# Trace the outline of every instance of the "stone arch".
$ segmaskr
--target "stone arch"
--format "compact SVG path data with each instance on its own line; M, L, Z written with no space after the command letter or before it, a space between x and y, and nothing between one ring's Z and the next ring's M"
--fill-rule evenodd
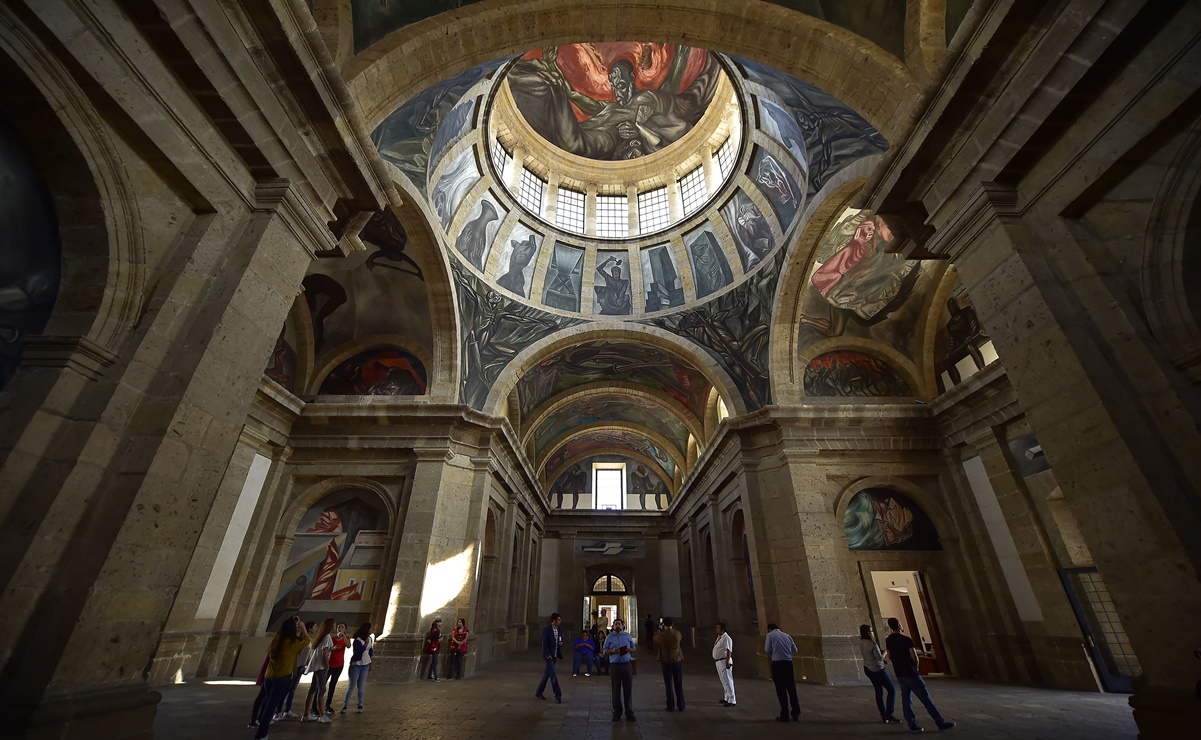
M658 433L626 422L598 422L578 427L570 433L560 437L540 455L535 464L535 469L540 469L554 454L557 450L577 438L587 436L591 433L605 431L619 431L628 432L644 437L663 449L672 459L678 469L683 471L684 465L684 454ZM611 454L626 454L615 450ZM662 469L661 465L655 464L656 468ZM610 454L605 452L595 454Z
M1201 299L1197 295L1196 285L1201 276L1201 250L1197 246L1201 233L1201 119L1187 133L1179 151L1156 193L1142 251L1141 278L1141 293L1150 331L1172 363L1196 383L1201 382L1201 328L1197 325L1201 312Z
M397 520L397 505L395 499L385 486L372 479L359 476L337 476L324 479L307 487L287 504L287 513L281 517L276 529L277 536L288 536L293 533L304 513L329 494L342 490L360 490L375 493L383 504L388 515L389 531L393 531Z
M576 386L553 396L542 404L530 417L528 421L522 419L521 436L524 444L532 441L532 434L540 423L562 408L590 396L606 394L611 395L616 392L652 405L663 411L676 417L691 434L698 435L702 434L702 426L697 418L668 395L657 390L630 383L605 383L604 381ZM711 390L711 397L716 397L716 390Z
M353 54L352 8L350 0L315 0L312 4L312 12L322 38L336 67L341 68Z
M932 398L938 396L937 367L939 358L935 356L941 312L957 283L957 276L953 268L948 265L934 287L929 292L930 301L925 308L924 318L919 324L917 333L918 337L919 363L923 384L922 389L923 397Z
M730 548L735 572L734 577L741 606L737 613L737 618L752 625L757 615L757 607L751 558L751 535L743 505L737 505L729 513Z
M548 357L556 354L571 346L595 340L624 341L644 344L674 354L691 365L705 376L710 385L718 389L729 408L740 414L747 413L746 405L732 379L711 355L670 333L656 327L624 322L596 322L585 327L572 327L560 330L532 344L510 361L492 386L483 408L486 413L501 415L502 404L506 404L510 392L514 390L520 377L528 370Z
M438 81L482 63L547 45L645 38L697 46L758 61L812 83L851 106L891 141L898 135L918 94L916 81L903 63L875 44L843 28L805 14L764 2L740 4L682 0L668 6L648 0L535 0L524 4L518 13L505 0L484 0L399 29L365 50L345 67L347 80L370 129L409 98ZM454 25L454 45L448 44L447 24Z
M326 353L324 358L311 375L305 392L308 396L317 394L322 384L329 374L343 362L361 352L371 349L392 347L410 353L419 359L426 367L427 380L426 397L432 395L435 386L430 377L432 373L431 366L433 359L430 353L410 338L394 334L380 334L358 337Z
M843 488L836 498L834 504L835 524L840 527L845 517L847 507L850 501L857 493L870 488L891 488L903 494L918 504L934 523L940 542L944 544L958 540L958 529L949 513L938 499L910 480L895 476L869 476L857 480ZM846 546L846 535L840 531L839 537Z

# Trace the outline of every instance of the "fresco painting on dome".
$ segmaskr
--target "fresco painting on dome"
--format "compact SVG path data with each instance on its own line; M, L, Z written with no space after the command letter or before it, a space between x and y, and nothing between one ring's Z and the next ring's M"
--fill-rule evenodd
M731 269L725 254L711 225L707 222L684 234L683 239L686 252L690 259L698 299L703 298L731 284L733 280Z
M980 322L971 300L965 295L950 295L940 310L939 330L936 336L935 348L936 366L935 371L940 391L944 392L957 385L997 358L990 338Z
M25 336L42 333L48 323L58 295L62 260L58 223L51 195L22 142L4 119L0 116L0 229L4 236L0 241L0 390L5 388L20 366Z
M455 242L455 247L467 262L483 272L487 259L489 250L501 225L508 213L507 209L500 205L493 193L489 190L477 201L468 214L466 221Z
M269 629L277 629L284 619L298 614L303 620L322 619L333 613L348 622L362 621L369 613L378 589L384 587L379 581L388 534L388 515L382 504L371 494L353 490L344 490L329 494L303 514L296 528L269 618ZM348 615L362 615L359 620Z
M491 288L460 265L455 257L450 257L459 309L460 335L462 347L460 401L481 410L494 383L507 364L523 350L540 339L561 329L580 324L582 320L547 313L509 298Z
M276 342L264 373L269 378L290 392L295 392L295 386L297 367L296 339L295 330L290 321L286 321Z
M481 176L474 154L474 149L468 149L455 158L443 173L433 188L432 201L444 229L448 227L457 209L473 186L478 182Z
M524 298L528 298L537 256L544 238L542 234L535 232L523 223L518 223L505 240L497 271L497 285Z
M659 475L641 463L635 461L627 465L629 480L628 489L632 500L637 499L637 510L662 510L668 507L670 496L670 490Z
M357 354L336 366L323 381L318 392L322 395L356 395L379 396L425 395L427 378L425 366L417 357L403 350L391 348L376 348Z
M533 437L534 454L536 458L558 438L584 425L608 422L623 422L651 430L674 444L682 456L686 450L689 431L677 418L650 403L640 404L631 403L630 396L590 396L578 402L558 409L551 415L539 421Z
M816 193L835 173L860 158L883 153L889 147L882 135L857 113L832 96L816 87L768 66L736 57L735 62L742 68L748 79L758 83L775 93L796 122L804 138L804 148L809 165L807 192Z
M373 214L358 235L368 250L373 250L366 260L365 264L368 270L395 270L407 273L423 280L423 273L417 262L405 252L408 240L407 233L402 224L393 212L387 208Z
M571 154L597 160L626 160L644 156L666 148L689 132L707 111L724 73L715 56L702 49L651 42L600 42L568 45L529 51L511 66L505 77L519 112L534 131L551 144Z
M448 146L467 132L473 124L473 115L477 98L473 97L453 108L438 128L432 141L428 169L431 174L437 167Z
M423 196L427 194L427 180L430 168L430 157L434 139L441 124L469 90L499 67L507 59L497 59L470 69L448 80L437 83L416 95L388 116L373 132L371 138L381 156L401 170ZM394 0L393 5L398 6L406 4ZM379 0L366 0L372 4L377 4Z
M705 348L729 375L739 390L749 409L757 409L771 402L770 383L767 376L767 352L770 335L771 315L780 268L787 250L778 250L767 264L729 292L695 307L644 322L685 338Z
M383 38L393 31L432 16L477 2L479 0L350 0L352 28L355 50L356 54Z
M631 274L629 254L626 250L598 250L597 254L593 289L594 293L593 312L598 315L629 315L632 311Z
M404 262L403 244L374 235L368 235L365 227L363 238L367 249L343 258L320 259L312 263L309 274L302 280L303 294L312 323L314 360L318 360L357 338L374 335L400 335L427 351L432 351L432 325L426 288L415 262Z
M642 277L646 312L660 311L682 305L684 301L684 294L682 281L674 254L669 244L662 244L642 249L640 255L642 266Z
M913 392L896 370L884 361L861 352L850 350L840 350L820 355L809 362L804 372L803 381L806 395L822 397L913 397Z
M556 242L545 280L543 295L543 303L547 306L568 311L579 312L581 307L582 278L585 250Z
M757 97L761 113L760 124L764 131L771 137L782 144L792 155L800 166L803 172L808 173L808 157L805 151L804 139L796 122L791 113L772 102L762 97Z
M803 203L804 192L798 185L796 179L781 161L762 148L757 148L752 165L752 178L759 188L766 196L778 219L782 230L787 231Z
M592 383L629 383L663 391L687 409L698 419L704 418L704 410L710 387L704 375L678 358L658 348L645 345L605 340L595 340L574 345L530 368L523 375L517 384L522 418L529 418L532 412L553 396L577 386Z
M848 504L844 518L844 532L849 542L849 550L942 550L938 534L930 516L907 497L893 490L884 488L869 488L855 494Z
M734 237L744 272L749 272L756 268L775 248L776 242L769 223L762 213L746 193L740 188L734 194L721 208L721 213L728 228Z
M819 245L802 297L797 344L800 351L818 340L846 335L875 340L892 347L912 358L915 352L916 330L923 305L923 297L945 265L908 259L891 251L894 238L886 223L868 211L846 209Z
M610 429L591 430L565 443L554 451L545 462L542 468L544 476L554 475L568 461L592 451L601 452L618 452L625 450L649 459L662 470L667 479L673 479L676 468L675 460L654 442L641 435L629 431Z

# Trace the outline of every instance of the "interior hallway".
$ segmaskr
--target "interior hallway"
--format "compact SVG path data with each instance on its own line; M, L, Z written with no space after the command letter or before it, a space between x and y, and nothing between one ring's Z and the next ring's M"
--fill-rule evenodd
M271 740L314 737L365 740L415 738L425 740L479 738L630 738L707 737L776 738L787 736L856 738L908 736L904 726L877 723L871 687L834 687L798 684L803 713L800 722L783 727L773 719L778 709L770 681L737 679L738 708L722 708L717 678L697 649L686 651L684 687L688 709L683 713L665 712L663 683L658 664L643 653L639 653L639 674L634 680L635 722L611 722L608 677L570 678L570 659L562 671L563 705L555 705L549 686L545 703L532 698L542 667L533 652L487 665L464 682L389 684L368 682L365 713L341 715L328 726L290 721L272 726ZM952 736L968 738L1074 739L1107 740L1137 736L1126 696L987 684L973 681L928 679L931 693L942 714L958 723ZM188 683L165 687L155 722L155 737L176 740L251 737L254 731L244 728L258 688L252 685L209 685L199 678ZM918 706L919 721L936 734L933 724ZM340 703L345 687L344 678L334 697Z

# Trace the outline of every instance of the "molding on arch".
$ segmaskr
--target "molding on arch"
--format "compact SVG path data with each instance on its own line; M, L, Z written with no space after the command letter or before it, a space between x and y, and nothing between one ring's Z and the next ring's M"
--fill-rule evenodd
M834 513L837 526L842 526L847 506L854 495L868 488L891 488L911 499L928 515L933 522L937 531L940 543L945 544L959 540L959 532L952 517L937 498L912 481L899 476L869 476L856 480L843 488L835 499ZM839 536L845 543L846 537L845 532L840 531Z
M433 359L430 353L409 337L397 334L377 334L358 337L342 344L326 354L320 363L316 365L312 378L306 387L304 395L316 395L327 376L343 362L357 354L372 349L394 348L408 352L418 358L426 366L426 393L422 396L417 396L413 398L427 398L434 393L434 383L431 378L431 365Z
M647 466L667 485L670 499L673 503L679 488L678 482L669 478L659 465L647 456L626 450L618 452L603 452L591 451L574 456L565 461L552 475L547 475L544 480L545 489L543 495L550 506L550 494L549 487L566 471L573 465L595 457L608 455L624 457Z
M541 454L534 464L536 470L541 471L549 459L561 448L577 438L586 437L595 432L614 431L625 432L644 437L663 449L672 459L678 469L683 473L685 457L671 442L655 432L626 422L597 422L578 427L570 433L560 437ZM655 463L655 467L663 472L664 480L674 480L673 476L669 476L659 463ZM589 454L627 454L615 450L611 452L599 451Z
M826 21L766 2L714 3L704 0L680 0L668 5L649 0L530 0L517 9L507 0L485 0L402 27L366 49L343 67L352 93L370 129L414 95L441 80L482 63L549 45L644 38L695 46L760 62L815 85L857 111L892 143L909 124L910 114L919 94L919 84L905 64L869 40Z
M600 381L574 387L553 396L541 405L531 416L528 424L523 422L521 436L523 446L531 443L533 434L540 424L562 408L580 399L601 395L619 395L633 397L654 405L677 418L688 432L694 436L699 436L701 428L698 419L664 392L630 383L608 383ZM711 396L716 392L711 390Z
M622 341L644 344L674 354L702 373L713 387L717 388L732 415L740 415L748 412L745 403L732 379L713 357L703 350L662 329L632 322L606 321L565 328L532 344L511 360L495 381L484 404L483 412L495 415L503 415L503 405L525 371L552 355L556 355L567 347L591 341Z
M280 519L276 530L277 536L291 537L303 514L330 494L343 490L357 490L370 492L376 494L385 507L389 522L389 532L395 531L397 512L397 504L392 495L384 485L370 478L359 476L333 476L322 480L309 486L290 501L284 504L286 513Z

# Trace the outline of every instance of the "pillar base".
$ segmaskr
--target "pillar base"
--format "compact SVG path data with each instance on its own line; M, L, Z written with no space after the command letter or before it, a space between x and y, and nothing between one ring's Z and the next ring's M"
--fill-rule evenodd
M1155 686L1147 687L1137 686L1129 701L1141 740L1164 740L1195 736L1201 723L1201 704L1194 691L1180 688Z
M95 740L99 738L127 740L151 740L156 707L162 695L140 682L117 686L50 689L40 698L18 697L13 700L13 710L5 721L15 722L15 735L35 740Z

